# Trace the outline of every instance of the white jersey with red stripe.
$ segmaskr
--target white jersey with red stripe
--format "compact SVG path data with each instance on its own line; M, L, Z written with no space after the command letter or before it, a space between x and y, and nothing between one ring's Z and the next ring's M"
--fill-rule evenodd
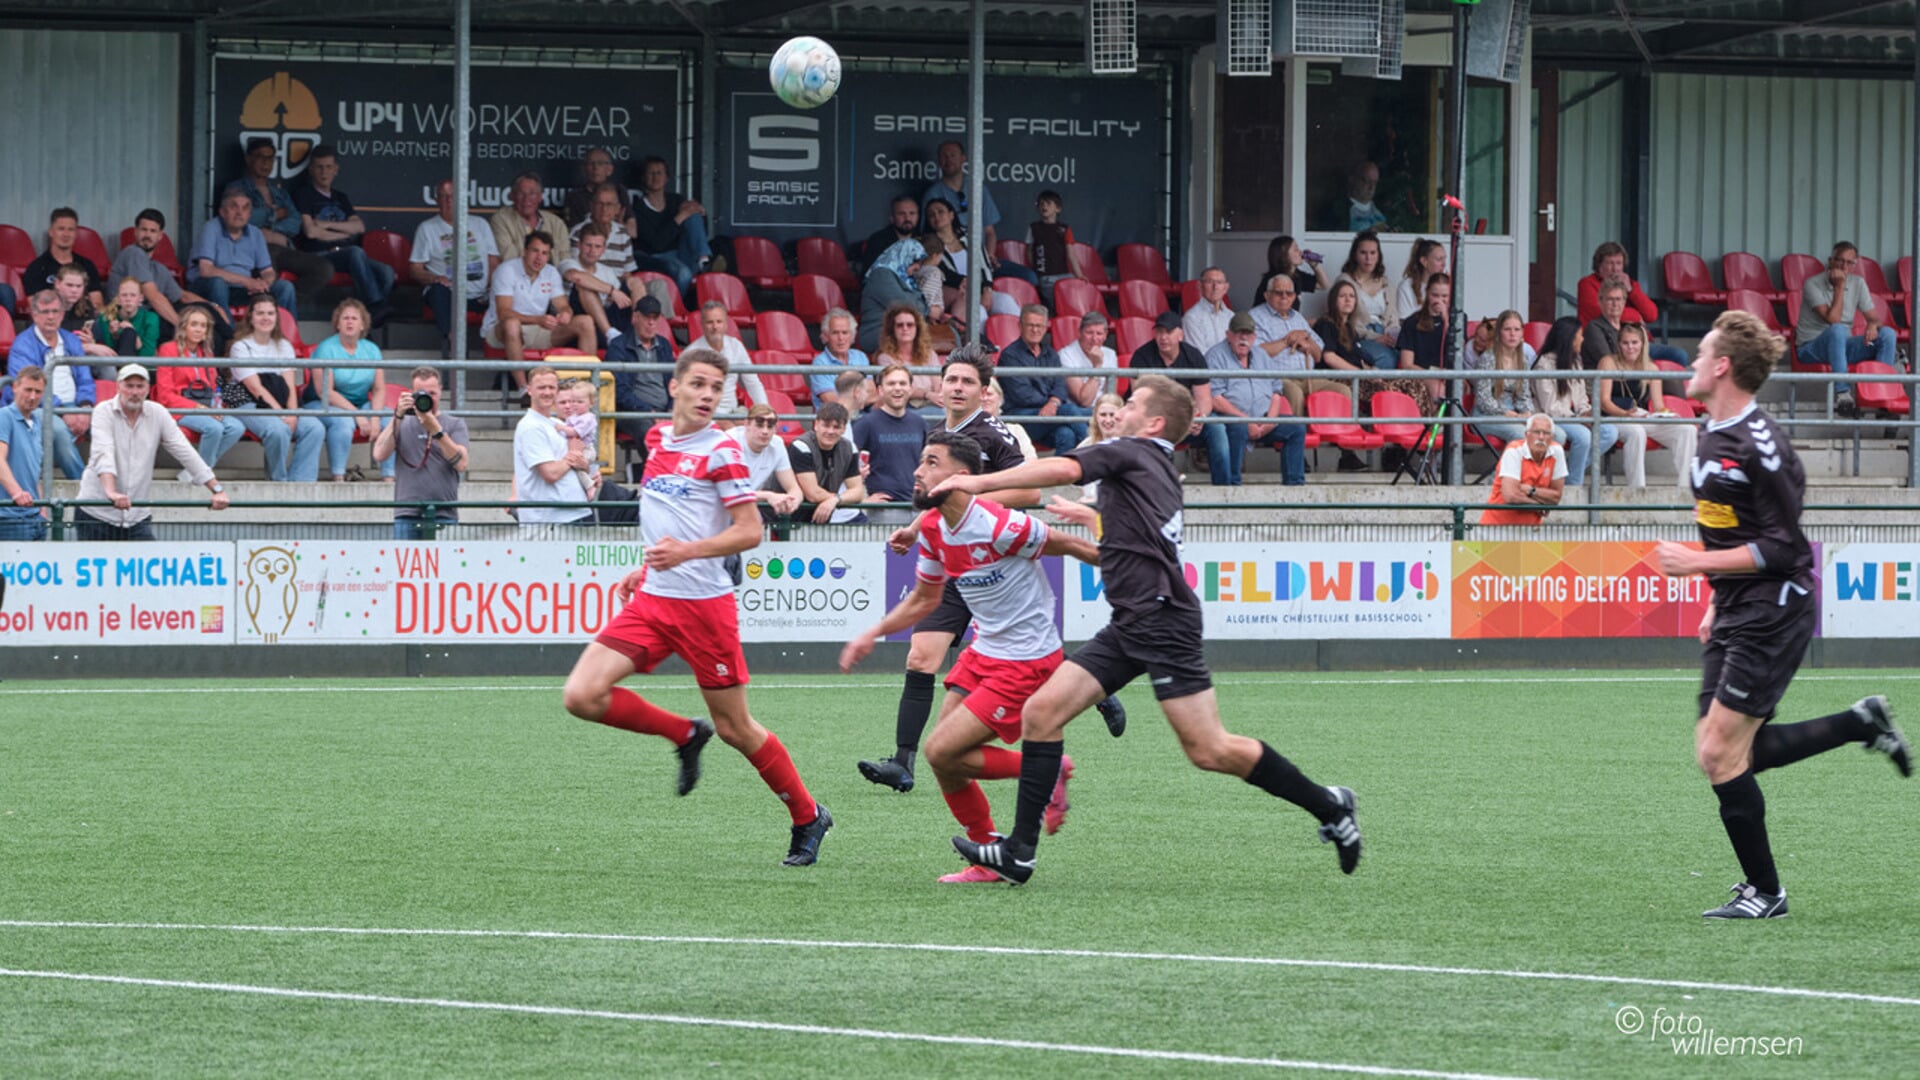
M755 501L747 467L738 444L712 425L687 436L675 436L670 422L656 425L647 435L648 456L641 491L640 521L643 543L649 547L667 536L683 542L695 542L719 535L732 525L729 508ZM734 585L721 557L692 559L670 569L649 569L640 590L649 595L693 600L732 595Z
M1025 661L1045 657L1063 647L1054 622L1055 596L1038 560L1050 533L1048 526L1021 512L976 496L955 528L949 528L942 513L925 514L917 543L917 574L922 581L939 584L951 576L971 611L976 633L972 648L988 658Z

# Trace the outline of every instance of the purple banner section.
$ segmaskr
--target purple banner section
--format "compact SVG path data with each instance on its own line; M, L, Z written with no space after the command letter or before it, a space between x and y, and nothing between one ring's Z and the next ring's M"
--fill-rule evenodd
M915 569L916 559L912 554L901 556L889 552L887 558L886 581L886 605L890 609L912 591L917 581ZM1041 560L1053 597L1053 615L1056 628L1064 626L1063 582L1064 578L1063 558L1049 557ZM911 631L891 635L887 640L904 642L910 639Z

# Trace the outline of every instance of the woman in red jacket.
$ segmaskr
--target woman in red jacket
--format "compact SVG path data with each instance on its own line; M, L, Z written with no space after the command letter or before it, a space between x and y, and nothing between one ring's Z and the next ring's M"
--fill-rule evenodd
M152 399L172 410L181 428L198 437L197 450L210 469L246 433L241 421L231 415L213 415L192 411L219 407L220 399L212 340L212 315L203 305L192 305L181 311L174 340L158 347L156 359L202 360L206 366L159 366ZM183 469L181 479L188 479Z

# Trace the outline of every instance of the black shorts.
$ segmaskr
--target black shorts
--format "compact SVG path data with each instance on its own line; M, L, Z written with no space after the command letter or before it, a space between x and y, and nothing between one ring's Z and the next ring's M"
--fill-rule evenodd
M953 579L949 577L944 586L939 606L914 627L914 633L933 632L951 634L956 640L964 634L972 621L971 611Z
M1110 624L1066 660L1082 668L1098 682L1109 697L1143 673L1149 674L1157 701L1190 696L1213 686L1203 653L1203 626L1201 614L1164 611L1121 626Z
M1739 713L1770 720L1803 659L1818 622L1817 603L1809 591L1784 581L1780 593L1743 602L1717 612L1703 656L1703 674L1699 702L1700 715L1705 715L1711 702L1716 701Z

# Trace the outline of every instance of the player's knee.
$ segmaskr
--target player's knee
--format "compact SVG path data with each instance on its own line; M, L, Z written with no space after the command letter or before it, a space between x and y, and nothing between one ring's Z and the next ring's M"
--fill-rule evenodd
M937 651L916 645L910 645L906 666L909 672L928 674L937 674L946 649Z
M563 688L563 706L572 716L591 721L597 721L604 715L609 703L608 688L596 685L587 680L577 677L570 677Z
M1183 748L1192 764L1203 771L1216 772L1232 772L1233 764L1230 749L1226 738L1183 740Z

